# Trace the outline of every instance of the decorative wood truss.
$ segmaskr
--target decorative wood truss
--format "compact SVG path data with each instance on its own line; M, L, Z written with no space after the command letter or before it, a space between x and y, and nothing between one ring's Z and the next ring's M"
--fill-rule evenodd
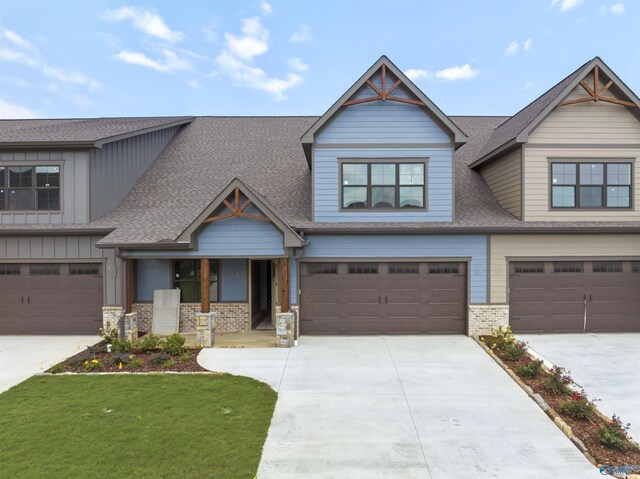
M558 106L562 106L579 103L589 102L593 101L594 102L602 101L616 104L631 107L636 107L635 103L605 96L604 95L613 84L613 80L609 80L604 86L600 87L599 76L600 70L598 65L595 65L593 72L593 90L583 79L579 83L589 96L588 97L565 101L558 104Z
M233 194L234 197L233 204L228 201L228 199L222 200L229 212L215 216L211 216L203 221L203 224L213 223L212 222L229 218L236 218L243 217L270 222L272 220L266 216L248 213L243 212L253 202L248 198L240 205L240 189L236 187Z
M426 107L425 103L420 100L414 100L390 95L403 83L399 78L388 90L386 84L387 80L386 75L386 64L381 64L381 88L378 88L370 79L366 79L366 83L372 91L376 93L376 96L350 100L346 101L343 105L344 107L357 104L380 100L384 101L387 100L416 105Z

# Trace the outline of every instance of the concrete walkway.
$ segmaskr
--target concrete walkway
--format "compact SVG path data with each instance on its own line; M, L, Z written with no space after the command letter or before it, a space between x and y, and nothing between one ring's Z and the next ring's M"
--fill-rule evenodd
M201 352L198 362L210 370L250 376L266 382L280 393L259 469L258 479L321 478L411 479L416 478L529 478L570 477L576 479L601 477L598 472L535 404L486 354L472 339L461 336L379 337L302 337L298 349L208 349Z
M620 416L624 422L631 422L630 434L640 441L640 333L609 333L589 334L523 335L517 335L519 339L527 341L530 347L548 361L555 365L561 366L569 370L575 382L585 389L590 396L602 400L596 404L602 412L610 416L614 413Z
M0 393L3 392L37 373L42 372L59 362L71 356L76 354L89 345L95 344L102 339L98 336L0 336Z

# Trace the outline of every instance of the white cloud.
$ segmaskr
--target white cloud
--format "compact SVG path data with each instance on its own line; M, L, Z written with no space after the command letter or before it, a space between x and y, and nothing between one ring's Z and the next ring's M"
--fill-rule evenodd
M140 52L126 51L122 51L115 55L115 58L126 63L142 66L164 73L179 70L187 70L191 66L189 62L181 58L174 52L164 48L161 52L164 58L160 61L152 59Z
M525 82L525 85L524 83L523 87L525 91L531 89L533 86L533 82L527 81L529 82Z
M309 69L309 65L304 63L300 58L296 57L292 58L290 58L287 63L289 67L296 71L301 72L305 72Z
M267 16L271 14L273 12L273 8L271 4L264 0L260 3L261 12L262 10L263 15Z
M469 63L461 66L447 68L436 72L435 77L439 79L452 81L476 78L479 74L479 70L472 69Z
M404 72L409 79L413 81L416 81L420 79L428 79L432 77L433 76L431 72L427 70L423 69L409 69Z
M532 47L532 40L531 38L527 38L524 43L523 46L523 47L525 51L529 51Z
M0 60L8 61L21 64L32 68L36 68L40 65L36 60L29 56L24 53L15 51L8 48L0 48Z
M74 71L65 70L57 67L43 66L42 71L44 75L48 77L64 83L75 84L86 86L90 91L95 91L101 88L101 84L81 73Z
M255 57L264 54L268 49L269 31L261 25L260 17L254 17L242 20L242 30L243 36L238 36L228 33L224 33L228 48L232 54L245 60L250 60Z
M302 43L311 41L312 39L310 28L306 25L301 25L300 29L293 34L290 39L293 42L297 42Z
M26 107L11 103L0 99L0 118L5 119L23 119L38 118L43 116L39 113Z
M194 89L198 89L202 88L202 85L197 80L193 79L187 82L188 86Z
M550 7L560 6L559 7L562 12L571 10L583 4L585 0L552 0Z
M218 43L219 39L218 28L218 24L216 20L212 20L203 29L205 40L208 42Z
M620 3L616 3L612 5L611 4L610 9L611 13L615 14L617 15L622 14L626 11L625 10L624 4Z
M512 55L517 53L519 48L519 42L515 40L513 40L508 46L505 50L505 51L508 55Z
M10 42L19 47L25 49L35 49L34 45L15 32L11 30L4 28L2 34L2 36Z
M104 16L105 19L115 21L132 20L134 27L142 31L148 35L170 42L176 42L182 40L184 36L183 32L171 30L164 20L159 14L152 10L146 10L130 6L126 6L113 10L107 11Z

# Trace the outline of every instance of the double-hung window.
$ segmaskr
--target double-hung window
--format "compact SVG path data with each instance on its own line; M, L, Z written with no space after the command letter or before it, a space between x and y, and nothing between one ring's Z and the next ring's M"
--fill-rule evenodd
M341 167L342 209L421 209L425 208L425 162L377 162L373 163L360 162L356 163L344 162Z
M552 208L562 209L571 208L595 209L608 208L631 208L632 174L632 168L630 163L618 162L614 163L592 162L566 163L551 163L551 202Z
M60 166L0 166L0 210L29 211L37 210L42 211L60 210Z

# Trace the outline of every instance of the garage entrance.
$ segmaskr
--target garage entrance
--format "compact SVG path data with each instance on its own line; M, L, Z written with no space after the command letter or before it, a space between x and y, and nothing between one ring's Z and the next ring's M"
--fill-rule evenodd
M0 334L37 334L41 335L62 334L97 334L102 322L103 289L102 264L47 264L0 264Z
M640 332L640 261L526 261L510 263L509 288L510 322L513 331L522 333L553 332Z
M300 300L300 324L301 334L418 334L445 333L466 334L466 296L467 284L466 263L454 262L300 262L301 295Z

